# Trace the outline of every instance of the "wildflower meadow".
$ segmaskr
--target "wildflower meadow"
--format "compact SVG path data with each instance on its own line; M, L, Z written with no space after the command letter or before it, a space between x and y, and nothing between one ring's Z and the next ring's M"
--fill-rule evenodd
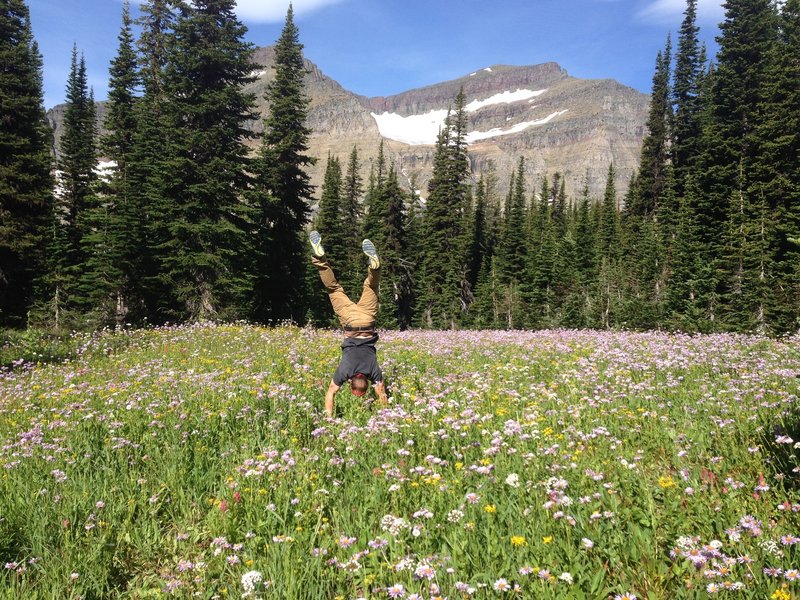
M69 358L37 363L32 355L0 370L0 599L207 598L361 599L570 598L582 599L800 598L800 378L800 340L751 336L573 331L511 332L382 332L377 352L391 393L389 406L340 391L333 420L322 413L323 394L340 357L338 332L292 327L262 328L246 325L195 325L76 336Z

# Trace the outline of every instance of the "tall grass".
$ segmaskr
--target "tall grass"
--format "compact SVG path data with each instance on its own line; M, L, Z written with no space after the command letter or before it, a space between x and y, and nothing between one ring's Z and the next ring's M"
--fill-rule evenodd
M727 335L703 336L582 332L386 332L378 349L393 401L388 408L339 392L334 420L322 415L322 397L339 358L338 336L327 331L226 325L181 327L72 337L65 361L0 372L0 598L243 598L491 598L518 593L530 598L700 598L717 593L746 598L795 598L800 590L800 500L797 469L798 341Z

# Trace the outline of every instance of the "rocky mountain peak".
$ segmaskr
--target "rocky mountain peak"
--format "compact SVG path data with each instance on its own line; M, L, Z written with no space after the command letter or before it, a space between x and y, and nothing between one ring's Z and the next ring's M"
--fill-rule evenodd
M384 97L368 98L347 90L323 73L313 62L306 60L306 90L310 100L308 125L312 131L308 153L321 159L310 170L313 185L321 185L328 153L345 159L356 146L362 166L362 175L365 182L382 140L387 158L398 168L407 186L425 196L433 164L434 145L438 129L462 87L466 97L469 128L468 136L471 167L477 181L481 172L493 167L498 177L499 193L503 195L520 157L524 158L529 193L540 185L543 176L563 175L568 194L575 198L586 184L594 197L601 198L609 165L613 162L618 176L617 189L623 195L638 164L650 97L610 79L589 80L574 78L555 62L529 66L495 65L479 69L456 79ZM257 48L253 61L262 67L254 73L256 79L247 89L255 94L262 119L270 111L264 99L267 84L273 79L274 47ZM58 142L64 106L58 106L48 112ZM257 132L264 128L261 120L249 124ZM101 102L98 117L104 114Z

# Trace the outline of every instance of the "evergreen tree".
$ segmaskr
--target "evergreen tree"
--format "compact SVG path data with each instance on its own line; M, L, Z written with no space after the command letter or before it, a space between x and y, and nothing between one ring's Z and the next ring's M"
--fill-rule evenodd
M100 151L110 164L98 204L94 209L93 225L85 240L88 256L86 274L92 308L98 313L99 324L122 324L132 303L130 299L140 297L134 267L143 248L144 236L141 230L142 222L132 203L129 173L134 136L136 132L136 99L135 92L139 82L137 63L128 2L123 9L118 51L111 64L106 118L104 125L108 133L100 139Z
M343 231L342 198L343 185L341 164L338 158L329 154L328 158L321 192L319 212L316 221L316 229L323 235L325 252L329 261L340 271L344 265L344 257L347 250L349 240L345 240L345 232Z
M506 206L504 224L501 237L496 251L498 276L501 283L506 284L512 281L520 282L525 281L529 246L527 240L538 234L526 226L524 158L520 157L518 161L516 171L512 174Z
M616 176L614 167L612 162L609 167L603 200L600 210L601 217L597 240L600 252L603 256L610 257L617 257L619 249L619 214L616 191Z
M361 249L363 214L362 201L363 191L360 173L360 163L357 149L354 145L349 157L343 184L341 214L345 251L343 257L344 262L341 268L343 281L346 289L358 289L363 279L363 255Z
M344 258L349 250L344 230L344 222L342 218L342 190L343 186L341 164L338 158L329 154L328 157L320 196L319 211L315 219L314 228L322 235L326 258L333 268L337 278L347 293L354 293L357 288L346 285L344 280L347 272ZM311 323L335 326L338 320L332 313L326 291L319 284L319 276L316 267L308 266L309 287L311 291L308 309L308 316Z
M557 172L554 176L553 192L554 196L552 207L552 221L556 238L560 240L567 232L568 226L567 199L565 183L565 179L561 177Z
M294 22L293 10L290 4L280 38L275 47L275 77L268 87L266 97L271 111L265 121L264 141L255 165L257 180L255 199L257 231L256 259L258 267L255 288L255 317L260 320L300 320L305 314L305 284L299 274L304 272L308 257L307 242L302 235L310 213L309 205L313 192L309 177L304 168L314 163L315 159L307 155L310 132L306 124L310 99L306 96L304 77L306 73L298 29Z
M705 57L698 40L699 29L696 24L697 0L687 0L682 24L680 29L675 64L672 93L673 118L671 155L676 185L676 198L682 195L686 176L696 160L699 152L700 136L701 86Z
M606 329L612 326L616 318L621 301L621 278L619 261L620 251L619 218L616 193L615 170L612 162L609 168L602 206L600 208L600 225L597 231L598 252L598 272L595 297L595 325Z
M432 176L428 186L429 192L423 225L424 245L422 249L419 299L421 323L429 327L455 327L466 307L462 303L462 294L464 274L464 253L462 231L462 216L467 190L467 178L469 174L469 164L467 156L465 95L462 89L457 96L454 109L449 112L437 139Z
M56 202L54 233L49 252L52 261L50 270L52 277L50 289L53 300L53 320L59 324L63 323L61 316L63 311L67 311L67 318L74 319L78 310L87 310L91 305L91 298L86 296L88 282L81 283L87 257L84 241L91 225L90 210L96 200L93 196L93 186L96 179L96 112L92 93L88 88L86 67L83 55L78 59L77 47L73 47L70 72L67 85L67 104L64 115L64 131L61 141L61 155L58 162L59 173L58 182L59 191Z
M475 206L471 213L471 217L467 225L466 260L467 282L471 290L476 290L478 277L485 258L487 248L486 215L486 182L482 174L475 193Z
M0 326L20 327L26 325L27 315L35 299L35 285L44 277L46 269L45 238L52 209L52 186L49 149L51 134L45 118L42 94L42 59L32 33L28 8L23 0L1 0L0 5L0 63L3 67L0 77L0 166Z
M578 246L577 258L581 284L585 289L591 284L593 275L596 271L595 266L595 237L592 217L591 200L587 181L582 189L576 221L575 235Z
M577 220L573 211L567 222L567 231L560 240L559 244L556 285L556 298L558 302L558 311L554 321L554 325L572 328L578 328L584 325L583 303L581 273L579 266L580 253L579 248L580 243L576 235Z
M644 139L641 154L636 193L631 195L633 202L626 204L625 211L628 215L639 217L651 216L660 204L666 184L666 168L669 157L670 148L672 111L669 86L671 51L671 42L668 36L665 50L658 53L653 81L649 114L647 124L647 134Z
M495 251L500 240L501 216L499 203L496 197L497 176L494 163L489 161L487 168L481 175L477 188L474 233L474 244L472 252L466 259L472 273L477 266L477 273L474 277L474 301L470 309L470 325L480 328L495 328L500 326L498 308L498 293L499 285L495 263ZM481 234L480 217L483 213L483 225Z
M703 149L696 171L702 175L701 185L702 193L697 198L697 227L702 246L708 249L708 260L718 262L725 253L723 232L730 217L732 199L748 193L752 180L751 170L754 166L756 143L754 135L762 119L759 108L764 87L767 83L768 60L772 53L776 34L776 17L770 0L730 0L725 4L726 12L725 20L720 26L718 61L712 79L708 121L704 126ZM729 273L719 281L727 286L736 285L728 280Z
M254 136L246 127L247 120L254 118L254 98L242 90L243 86L253 80L252 46L242 40L247 29L236 19L234 0L195 0L192 6L184 6L172 34L172 41L167 50L167 66L164 79L167 100L164 106L172 144L165 165L172 173L163 190L172 207L165 215L169 237L159 248L160 276L167 288L175 294L174 318L200 320L242 316L251 290L245 258L250 254L247 244L247 214L241 197L250 184L248 150L243 141Z
M756 143L756 159L751 172L754 182L750 195L755 195L758 209L766 211L767 215L755 214L755 229L758 233L758 223L764 221L770 225L765 231L764 243L768 244L767 258L770 269L765 275L769 282L766 288L768 296L765 300L765 320L773 331L782 332L796 330L800 314L800 255L798 247L788 239L800 232L800 127L800 1L790 0L782 4L779 25L779 36L773 47L766 83L762 92L759 114L763 116L755 133Z
M723 298L725 306L721 313L727 327L740 331L752 331L767 332L766 312L771 300L767 282L767 275L772 272L773 267L769 250L769 236L773 228L763 194L760 198L740 191L730 202L730 215L725 236L727 240L724 256L720 258L719 264L729 275L729 283L725 290L727 296Z
M386 213L385 199L384 195L387 172L386 160L383 140L381 140L377 157L372 169L366 199L367 211L364 219L363 232L364 237L370 239L374 242L379 242L383 236L382 232L384 224L382 220Z
M386 179L382 196L385 200L386 209L384 235L381 241L382 280L381 287L381 313L380 322L386 327L399 327L402 331L411 325L411 309L413 290L413 283L410 263L402 257L406 256L407 244L407 234L405 202L406 196L399 184L396 167L390 169Z
M130 269L127 319L134 322L162 322L175 314L176 304L172 294L164 294L159 256L170 237L166 215L173 209L165 188L172 177L168 164L168 157L174 153L174 136L164 134L171 130L166 109L167 100L164 85L169 46L174 38L171 34L176 18L172 0L150 0L141 6L142 15L138 22L141 32L138 42L140 61L139 72L143 94L134 105L135 129L131 144L130 159L126 163L128 185L129 213L138 219L138 223L130 227L129 234L131 248L138 250L138 257L127 265Z
M695 177L690 177L686 182L684 197L680 201L675 227L675 237L672 243L670 266L668 270L669 276L665 297L665 311L667 320L671 327L685 331L707 331L713 328L717 302L715 292L716 278L714 267L707 261L702 240L699 235L699 231L696 207L698 203L697 196L701 193Z

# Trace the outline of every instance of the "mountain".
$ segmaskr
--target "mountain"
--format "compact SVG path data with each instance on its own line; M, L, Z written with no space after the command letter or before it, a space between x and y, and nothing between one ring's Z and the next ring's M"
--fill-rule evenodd
M525 157L529 193L545 175L552 180L554 172L564 175L568 194L575 197L587 182L593 197L601 198L609 165L613 161L618 176L617 189L623 194L633 173L637 168L650 97L610 79L587 80L570 77L565 70L553 62L530 66L495 65L456 79L386 97L369 98L352 93L320 71L318 67L307 60L306 90L310 101L308 125L312 131L309 153L320 159L310 170L313 184L321 185L327 154L337 155L345 162L354 145L358 148L365 183L382 138L388 160L395 162L407 184L425 198L432 167L436 133L462 86L466 95L469 124L469 154L475 179L493 162L498 176L499 192L504 194L509 178L520 157ZM257 49L253 61L263 66L247 89L255 94L262 117L269 109L263 98L266 87L273 77L274 48L266 47ZM56 107L48 113L58 138L63 107ZM262 121L250 123L254 131L262 131Z

